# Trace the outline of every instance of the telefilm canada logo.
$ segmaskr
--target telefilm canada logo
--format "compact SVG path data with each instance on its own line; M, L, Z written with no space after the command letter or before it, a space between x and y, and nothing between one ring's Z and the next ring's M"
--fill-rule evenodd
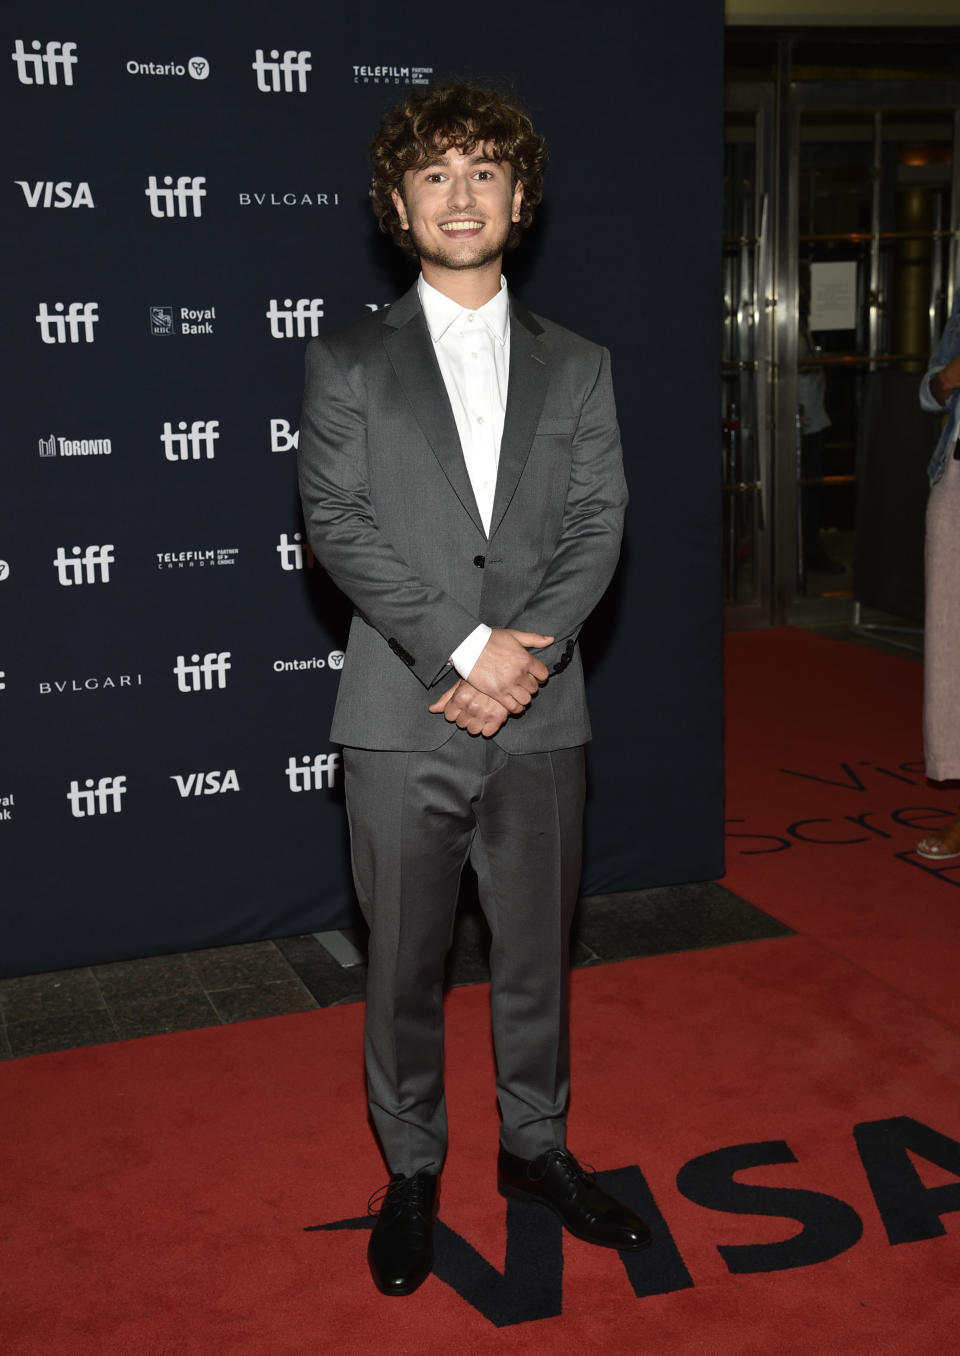
M301 298L295 301L288 297L281 303L276 299L271 299L265 314L269 322L270 334L275 339L283 339L317 337L319 333L319 322L324 315L322 298Z
M165 459L169 462L176 463L191 461L212 460L215 456L214 444L219 440L219 419L211 420L195 420L188 424L185 420L178 421L176 433L171 421L165 421L160 437Z
M190 570L228 567L236 564L239 548L199 548L187 550L156 552L155 556L158 570Z
M187 76L196 81L205 81L211 73L211 63L203 56L194 56L183 62L170 61L166 62L140 61L132 58L125 63L126 74L136 76L177 77Z
M29 52L21 39L16 39L12 56L17 68L18 79L21 84L42 86L73 85L73 69L77 64L77 43L70 41L47 41L44 45L38 40L29 41Z
M424 66L368 64L352 66L354 84L396 85L428 85L433 74L433 68Z
M15 182L21 189L27 206L32 209L41 208L70 209L83 207L93 209L95 204L90 186L87 181L38 181L16 180Z
M99 321L98 302L74 302L66 303L57 301L51 313L46 302L40 302L35 320L39 326L42 342L49 345L60 344L94 343L94 327Z
M148 311L150 331L153 336L166 337L180 335L188 337L214 334L217 317L215 307L193 307L149 306Z
M69 556L63 546L58 547L56 556L52 562L56 570L59 585L67 587L110 582L110 567L115 561L113 544L102 545L72 546Z
M163 175L161 184L157 175L148 175L147 188L143 191L149 202L150 215L157 219L198 218L202 216L202 201L207 195L205 176L181 176Z
M71 458L80 458L106 456L112 455L112 440L108 438L73 438L52 434L48 438L40 437L38 441L39 457L49 459L58 457Z
M288 50L270 49L268 58L263 49L257 49L252 67L255 73L257 89L264 93L294 93L305 94L307 90L307 74L312 70L311 59L312 53L308 50Z

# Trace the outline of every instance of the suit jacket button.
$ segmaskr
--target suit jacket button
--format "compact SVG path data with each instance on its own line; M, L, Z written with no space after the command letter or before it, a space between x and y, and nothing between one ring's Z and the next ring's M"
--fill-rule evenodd
M483 569L485 566L485 556L481 555L474 556L473 564L478 568Z

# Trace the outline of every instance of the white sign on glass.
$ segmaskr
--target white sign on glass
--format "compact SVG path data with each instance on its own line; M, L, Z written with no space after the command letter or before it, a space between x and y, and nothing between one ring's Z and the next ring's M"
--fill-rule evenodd
M856 329L857 313L857 261L852 261L814 263L810 265L811 290L809 326L810 331Z

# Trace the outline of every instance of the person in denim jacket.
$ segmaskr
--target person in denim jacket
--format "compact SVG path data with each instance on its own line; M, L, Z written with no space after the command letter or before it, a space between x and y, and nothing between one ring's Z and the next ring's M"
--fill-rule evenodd
M927 511L925 571L926 586L924 702L924 739L927 776L936 781L960 779L960 441L960 292L958 288L947 325L931 358L919 390L922 409L946 414L943 429L928 468L931 488ZM930 833L918 843L917 852L924 857L938 859L960 856L960 816L943 829Z

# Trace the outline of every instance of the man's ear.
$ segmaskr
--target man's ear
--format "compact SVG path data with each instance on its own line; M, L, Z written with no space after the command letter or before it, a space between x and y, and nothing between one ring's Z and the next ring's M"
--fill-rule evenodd
M406 211L406 207L401 194L399 190L395 189L391 193L391 197L399 218L401 228L405 230L409 229L409 224Z
M523 183L518 179L514 189L512 207L512 222L518 222L520 218L520 210L523 194Z

